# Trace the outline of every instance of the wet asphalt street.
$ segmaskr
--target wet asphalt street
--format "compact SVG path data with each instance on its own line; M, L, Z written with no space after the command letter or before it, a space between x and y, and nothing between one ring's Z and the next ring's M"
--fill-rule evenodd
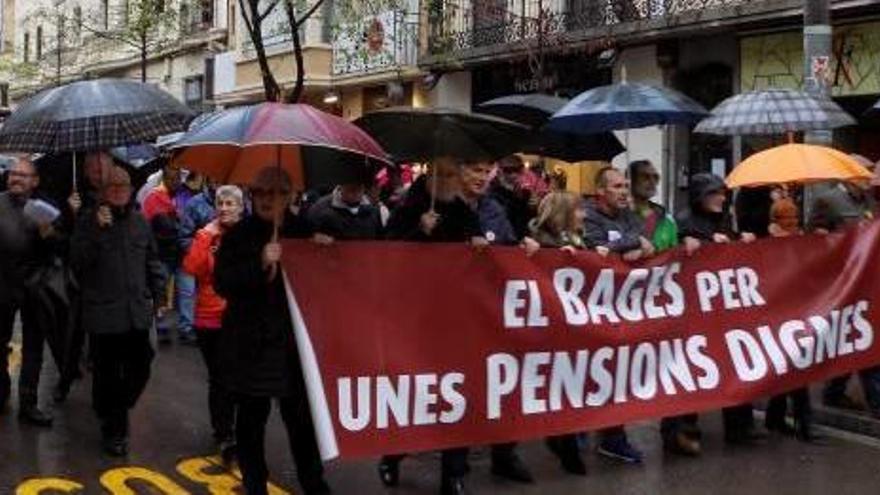
M15 400L0 417L0 494L110 493L115 494L239 494L237 476L225 470L214 457L206 406L206 376L197 348L174 345L158 350L149 387L132 417L131 455L125 460L110 459L100 454L98 426L90 408L90 381L78 381L67 404L52 406L49 389L54 382L54 366L44 366L42 402L55 413L55 427L43 430L18 424ZM720 416L713 414L703 418L705 455L696 460L663 455L655 422L631 428L631 440L647 454L644 466L617 465L586 452L589 476L575 477L563 473L540 441L521 446L521 455L531 467L539 483L527 487L492 478L485 450L479 449L472 455L468 486L474 494L714 494L760 494L835 495L880 493L880 442L829 435L823 445L806 445L790 439L772 438L759 447L729 448L720 439ZM406 460L402 466L401 487L388 491L379 484L373 461L331 463L327 468L328 480L337 494L371 495L376 494L412 495L437 493L438 458L427 453ZM285 445L286 437L275 412L269 430L266 446L276 493L298 493L295 472Z

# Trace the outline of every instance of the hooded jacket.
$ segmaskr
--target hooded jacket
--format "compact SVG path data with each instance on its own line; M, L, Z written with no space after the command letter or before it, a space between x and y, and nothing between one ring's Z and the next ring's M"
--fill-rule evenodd
M734 234L732 229L730 215L726 212L717 213L705 211L702 206L703 200L710 194L717 191L726 189L724 182L718 177L712 174L701 173L692 176L689 188L689 208L679 213L676 217L678 228L679 239L690 237L703 241L712 241L714 234L718 233L730 236Z

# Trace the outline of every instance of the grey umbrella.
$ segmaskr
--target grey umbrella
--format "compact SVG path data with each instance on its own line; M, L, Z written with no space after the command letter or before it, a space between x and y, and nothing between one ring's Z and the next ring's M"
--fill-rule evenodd
M50 153L105 150L110 148L153 141L161 135L184 130L186 125L194 116L193 112L169 94L152 85L129 80L115 79L100 79L78 82L42 91L26 101L13 112L0 130L0 151L22 151Z
M805 92L786 89L768 89L739 94L725 100L712 110L711 115L697 125L694 132L722 135L781 135L793 132L828 130L853 125L857 122L834 102L830 98L812 95Z

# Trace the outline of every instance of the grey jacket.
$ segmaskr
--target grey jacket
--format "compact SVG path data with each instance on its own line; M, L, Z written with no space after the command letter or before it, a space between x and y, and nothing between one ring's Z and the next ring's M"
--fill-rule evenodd
M53 255L62 249L63 239L57 234L43 240L39 235L37 225L23 214L24 201L17 200L6 191L0 195L0 303L19 303L23 299L26 279L40 267L51 264Z
M113 225L104 229L99 226L94 210L89 210L79 217L71 242L71 263L80 283L82 296L82 326L93 334L120 334L132 331L148 331L152 325L154 301L162 300L165 291L166 273L159 259L156 244L149 226L140 212L131 210L115 213Z
M617 253L624 253L641 248L640 238L643 230L642 222L635 213L630 210L620 210L615 217L607 215L599 209L595 200L591 199L586 202L586 214L584 236L586 245L590 248L601 246L607 247L611 251Z

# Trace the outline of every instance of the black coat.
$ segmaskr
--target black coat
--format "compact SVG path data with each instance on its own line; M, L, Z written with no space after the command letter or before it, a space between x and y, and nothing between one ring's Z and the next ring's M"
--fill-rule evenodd
M511 190L505 187L496 179L490 187L488 194L503 207L512 226L517 239L521 239L528 235L530 230L529 223L536 213L529 200L530 198L528 191L522 190Z
M436 201L435 206L435 211L440 217L437 225L430 235L425 234L421 228L421 216L430 210L431 202L431 197L426 187L427 180L422 176L412 184L403 201L392 213L387 226L387 234L389 239L422 242L463 242L468 241L473 237L479 237L483 235L478 215L460 198L447 202Z
M164 300L167 275L158 255L157 247L150 228L142 214L132 209L115 212L113 224L109 227L103 228L98 225L95 210L89 209L79 216L71 240L71 263L80 285L82 312L82 326L91 333L100 335L125 333L132 331L148 331L153 324L154 302Z
M702 202L706 196L714 191L723 190L725 186L721 179L711 174L703 173L692 177L689 189L689 208L676 215L676 220L680 241L686 237L691 237L701 241L712 241L714 234L723 234L733 239L734 235L730 215L724 212L718 213L703 211Z
M382 237L382 223L379 209L370 204L361 204L355 213L345 206L332 193L323 197L308 209L307 215L310 226L316 232L328 235L338 240L374 240Z
M214 282L216 292L226 300L228 305L223 317L221 340L222 379L233 393L261 397L283 397L302 392L298 358L283 278L280 272L270 281L267 272L263 269L261 259L264 246L271 240L273 226L253 215L243 220L225 234L216 256ZM291 217L286 221L281 233L282 238L302 238L309 234L299 218Z

